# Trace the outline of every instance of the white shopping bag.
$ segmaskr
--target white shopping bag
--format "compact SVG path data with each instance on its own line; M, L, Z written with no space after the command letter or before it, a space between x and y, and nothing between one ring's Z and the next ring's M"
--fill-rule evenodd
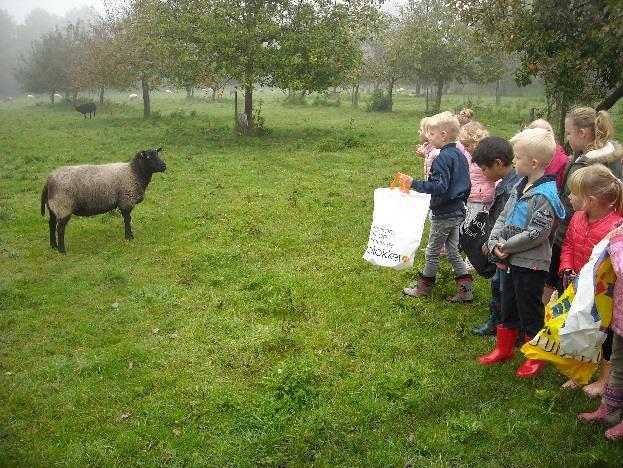
M397 189L379 188L374 191L374 204L373 219L367 248L363 258L367 261L375 265L401 270L410 268L413 264L416 252L419 247L421 240L430 202L430 195L412 191L404 192Z
M597 360L606 335L600 328L602 324L602 320L595 306L595 275L599 264L601 264L607 256L608 239L602 239L593 249L589 261L583 266L576 279L576 291L565 321L559 332L560 348L564 353L576 356L581 356L589 360Z

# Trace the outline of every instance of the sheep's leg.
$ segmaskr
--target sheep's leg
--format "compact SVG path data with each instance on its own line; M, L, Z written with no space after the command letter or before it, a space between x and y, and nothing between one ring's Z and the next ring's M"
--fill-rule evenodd
M57 220L56 217L54 213L50 211L49 214L49 226L50 244L51 248L55 249L59 247L58 246L56 240L56 224Z
M58 245L58 249L60 253L66 253L65 247L64 240L65 227L71 216L66 216L68 217L61 218L57 220Z
M131 210L121 210L124 220L125 234L125 238L128 240L132 240L134 237L131 228Z

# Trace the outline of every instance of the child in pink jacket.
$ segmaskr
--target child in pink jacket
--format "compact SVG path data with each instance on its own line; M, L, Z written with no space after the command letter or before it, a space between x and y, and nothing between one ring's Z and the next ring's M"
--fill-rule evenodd
M466 216L463 226L467 227L476 216L482 211L488 212L495 198L495 183L485 176L481 168L472 162L472 155L480 141L489 136L486 130L478 121L472 121L461 127L459 134L459 140L464 148L464 153L468 161L471 186L470 193L466 205ZM469 271L473 271L473 267L466 257L465 261Z
M428 141L428 123L431 117L424 117L420 122L418 133L420 144L417 145L416 150L416 154L424 159L424 180L428 180L430 169L434 160L439 154L440 150L438 149Z
M617 423L605 432L605 436L610 440L623 439L623 421L621 421L621 413L623 406L623 227L618 227L609 234L610 242L608 250L617 279L614 287L613 298L614 303L612 320L610 325L613 335L612 355L610 360L611 372L608 384L603 388L602 400L598 409L591 413L582 413L578 415L579 419L586 421L603 421L611 424Z

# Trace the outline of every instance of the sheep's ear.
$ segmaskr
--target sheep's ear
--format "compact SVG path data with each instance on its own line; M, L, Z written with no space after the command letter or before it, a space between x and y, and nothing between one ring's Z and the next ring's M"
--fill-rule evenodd
M155 150L157 151L155 152L160 153L161 152L163 148L161 147Z

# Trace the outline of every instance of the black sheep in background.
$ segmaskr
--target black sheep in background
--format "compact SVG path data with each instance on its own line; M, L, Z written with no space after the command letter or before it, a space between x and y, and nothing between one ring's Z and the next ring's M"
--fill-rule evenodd
M86 114L88 113L89 114L89 118L91 118L92 113L94 118L96 111L96 104L93 102L88 102L90 103L86 103L78 105L74 105L74 108L79 112L83 114L84 118L86 118Z

